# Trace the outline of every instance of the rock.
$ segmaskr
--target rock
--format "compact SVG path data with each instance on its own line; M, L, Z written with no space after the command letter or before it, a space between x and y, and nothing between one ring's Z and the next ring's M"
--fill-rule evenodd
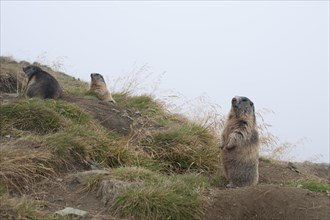
M76 209L69 207L67 207L64 209L56 212L54 213L62 216L74 216L83 218L87 216L87 212L82 210Z
M291 162L289 162L287 166L289 169L300 174L302 173L300 172L295 164Z

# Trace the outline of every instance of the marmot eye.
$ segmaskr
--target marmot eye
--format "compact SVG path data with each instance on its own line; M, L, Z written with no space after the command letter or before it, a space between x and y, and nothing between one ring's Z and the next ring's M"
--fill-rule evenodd
M244 102L248 101L247 100L247 98L243 97L242 100Z

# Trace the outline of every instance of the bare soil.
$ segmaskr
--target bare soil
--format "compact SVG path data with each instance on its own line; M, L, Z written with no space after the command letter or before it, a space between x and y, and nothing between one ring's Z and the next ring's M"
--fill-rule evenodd
M232 220L241 219L251 220L264 219L289 219L305 220L318 219L322 219L326 220L330 219L330 203L329 196L323 194L311 192L305 189L289 187L282 187L278 185L266 184L268 185L261 184L253 187L246 187L234 189L214 189L209 192L209 205L206 210L205 219L213 220L218 219L234 219Z

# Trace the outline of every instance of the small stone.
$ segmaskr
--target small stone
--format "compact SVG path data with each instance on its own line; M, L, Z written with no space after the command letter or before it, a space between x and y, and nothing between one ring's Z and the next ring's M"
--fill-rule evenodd
M87 212L82 210L71 208L73 207L66 207L65 209L55 212L57 214L63 216L67 216L69 215L81 217L85 217L87 214Z
M9 135L4 136L7 138L8 138L12 137Z
M57 183L58 182L62 182L64 180L61 178L56 178Z

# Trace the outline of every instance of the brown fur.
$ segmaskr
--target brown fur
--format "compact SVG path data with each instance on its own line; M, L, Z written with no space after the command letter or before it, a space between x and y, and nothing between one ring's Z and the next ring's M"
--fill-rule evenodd
M107 101L111 102L116 103L114 99L112 98L111 94L108 89L102 75L97 73L92 73L91 75L91 79L90 92L93 92L97 94L98 99L102 100L103 101Z
M245 97L234 97L232 100L232 106L222 132L220 143L221 154L224 171L225 176L229 182L228 187L235 187L255 185L258 183L259 175L258 171L259 159L259 140L256 122L254 106L252 101Z

